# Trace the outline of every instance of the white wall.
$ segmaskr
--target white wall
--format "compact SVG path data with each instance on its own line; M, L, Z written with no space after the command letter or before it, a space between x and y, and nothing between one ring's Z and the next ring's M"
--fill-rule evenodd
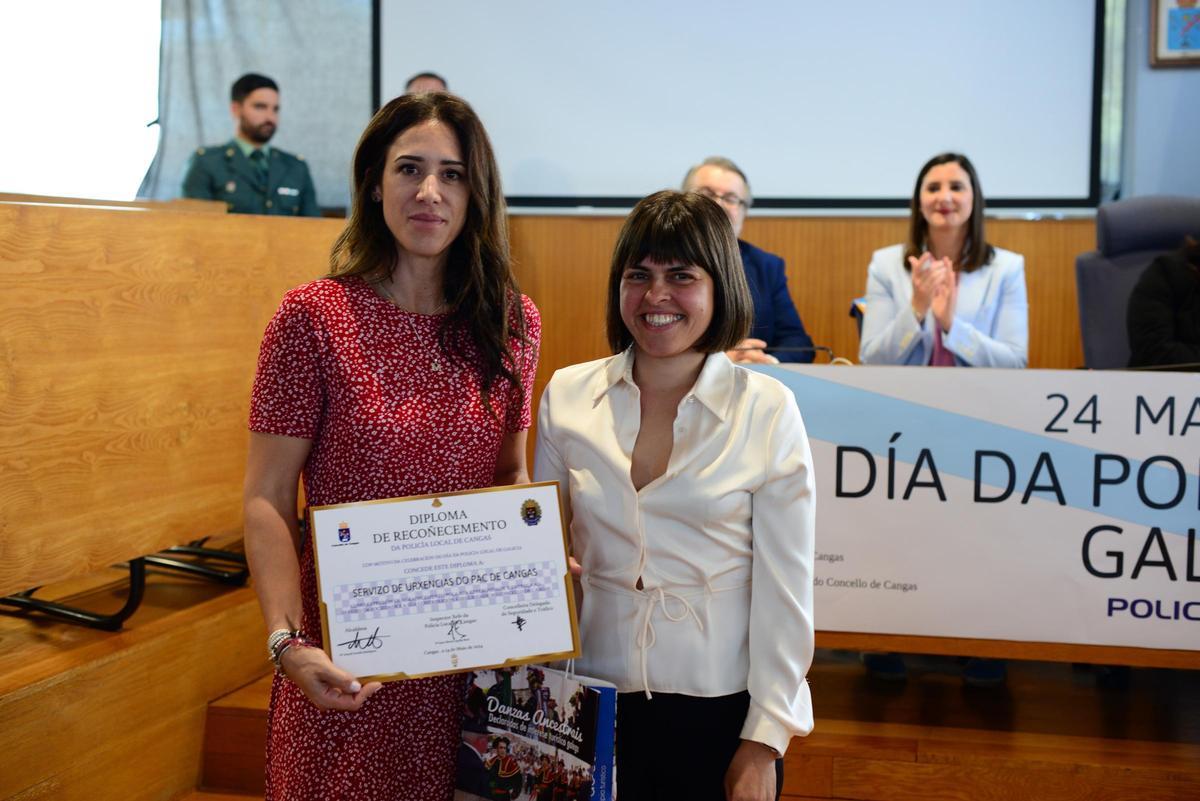
M1150 0L1129 0L1126 41L1124 156L1122 171L1122 197L1158 194L1200 196L1200 67L1151 69L1149 63Z
M58 0L36 3L0 2L0 108L4 111L0 133L0 192L126 200L133 198L158 144L158 128L146 126L156 118L159 63L160 0L127 0L121 3L98 3L93 0Z

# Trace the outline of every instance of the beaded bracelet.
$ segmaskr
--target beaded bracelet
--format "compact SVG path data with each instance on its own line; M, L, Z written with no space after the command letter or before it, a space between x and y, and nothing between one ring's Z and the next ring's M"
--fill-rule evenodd
M281 661L283 656L286 651L293 647L314 647L299 632L298 635L283 640L279 645L276 651L273 661L278 672L283 672Z
M301 629L279 629L274 631L269 635L267 643L268 658L278 670L280 666L280 658L284 650L299 641L306 642Z

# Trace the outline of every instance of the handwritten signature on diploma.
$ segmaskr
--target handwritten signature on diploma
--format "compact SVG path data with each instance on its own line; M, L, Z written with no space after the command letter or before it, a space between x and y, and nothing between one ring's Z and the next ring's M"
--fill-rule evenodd
M342 647L352 650L378 650L383 645L379 627L378 627L367 637L361 637L362 632L357 632L352 640L340 643L337 643L338 647Z

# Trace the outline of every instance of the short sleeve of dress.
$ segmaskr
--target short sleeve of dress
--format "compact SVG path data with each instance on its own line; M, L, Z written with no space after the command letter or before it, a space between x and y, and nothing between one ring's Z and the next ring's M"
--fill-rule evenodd
M541 325L540 313L533 301L522 294L521 299L528 342L524 343L514 342L514 356L519 366L522 385L521 392L513 392L506 412L505 429L506 433L515 433L529 428L532 422L531 406L540 351Z
M317 330L307 309L294 291L287 294L266 329L260 348L256 374L251 397L249 427L251 431L309 439L315 438L324 400L320 370Z

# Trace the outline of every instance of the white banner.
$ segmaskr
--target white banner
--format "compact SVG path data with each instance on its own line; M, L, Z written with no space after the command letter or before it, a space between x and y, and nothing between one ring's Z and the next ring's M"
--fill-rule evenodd
M758 368L788 385L795 392L813 447L818 495L815 615L819 630L1200 650L1200 375L1171 373L806 366Z

